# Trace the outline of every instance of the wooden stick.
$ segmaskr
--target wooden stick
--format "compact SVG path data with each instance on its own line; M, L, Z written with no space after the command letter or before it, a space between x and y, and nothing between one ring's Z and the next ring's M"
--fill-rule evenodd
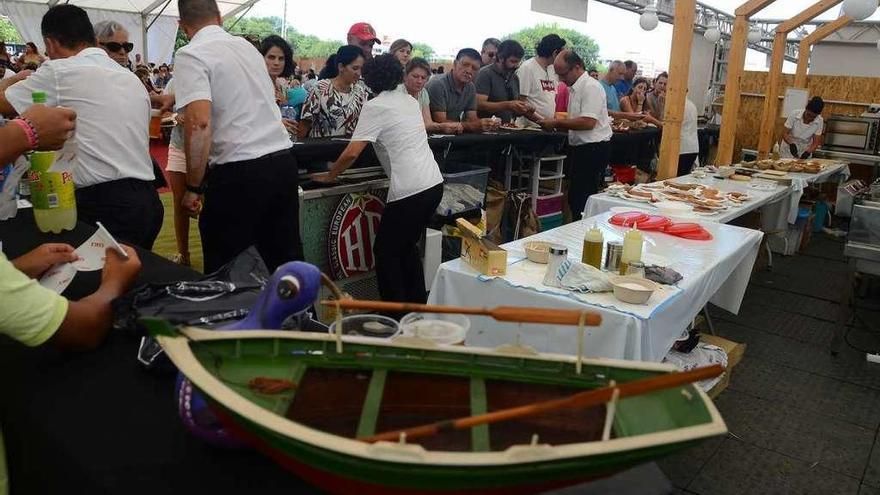
M401 430L380 433L372 436L359 438L363 442L372 443L380 441L397 441L403 434L408 439L432 436L445 431L471 428L480 425L489 424L532 416L562 409L584 409L605 403L612 399L616 391L619 399L684 385L697 381L713 378L723 373L725 369L719 365L714 365L683 372L671 373L656 377L638 380L618 385L577 393L564 398L538 402L479 415L443 421Z
M395 312L418 312L479 315L489 316L499 321L564 325L579 325L584 312L580 310L572 310L526 307L510 307L482 308L447 306L360 300L346 300L334 301L323 300L320 304L337 306L349 310L365 310ZM594 313L588 313L584 319L584 324L588 326L599 326L602 320L601 315Z

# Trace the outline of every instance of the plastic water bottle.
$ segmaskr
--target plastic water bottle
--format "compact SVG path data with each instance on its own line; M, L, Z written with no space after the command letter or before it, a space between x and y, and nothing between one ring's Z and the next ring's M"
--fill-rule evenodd
M69 140L60 151L39 151L31 153L29 173L31 200L38 229L43 232L59 233L64 230L72 230L76 224L77 216L72 158L75 154L76 144ZM46 94L41 92L33 92L32 97L35 104L46 104Z

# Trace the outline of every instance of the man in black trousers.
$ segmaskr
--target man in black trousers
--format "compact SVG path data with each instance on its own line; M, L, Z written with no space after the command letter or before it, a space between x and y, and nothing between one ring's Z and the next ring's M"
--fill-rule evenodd
M275 99L275 93L262 56L247 40L230 35L222 27L216 0L178 0L180 26L191 42L175 56L175 89L177 106L185 115L184 138L187 167L187 191L182 201L184 209L194 216L202 214L199 220L206 273L214 271L251 245L255 245L269 269L273 270L285 262L302 258L298 219L298 169L291 153L291 144Z

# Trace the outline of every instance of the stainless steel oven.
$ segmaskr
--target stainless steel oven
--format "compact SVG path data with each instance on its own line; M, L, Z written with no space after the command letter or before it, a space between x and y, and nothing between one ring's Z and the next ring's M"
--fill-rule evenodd
M873 155L878 153L878 132L880 132L880 119L873 117L863 117L840 115L833 115L827 118L825 137L823 148L829 150Z

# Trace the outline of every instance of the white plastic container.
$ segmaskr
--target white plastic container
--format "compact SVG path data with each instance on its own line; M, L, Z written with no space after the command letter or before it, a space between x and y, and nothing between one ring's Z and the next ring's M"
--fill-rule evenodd
M406 315L400 321L401 335L417 337L434 342L439 345L464 345L470 326L470 321L466 316L454 314L437 314L413 312Z

